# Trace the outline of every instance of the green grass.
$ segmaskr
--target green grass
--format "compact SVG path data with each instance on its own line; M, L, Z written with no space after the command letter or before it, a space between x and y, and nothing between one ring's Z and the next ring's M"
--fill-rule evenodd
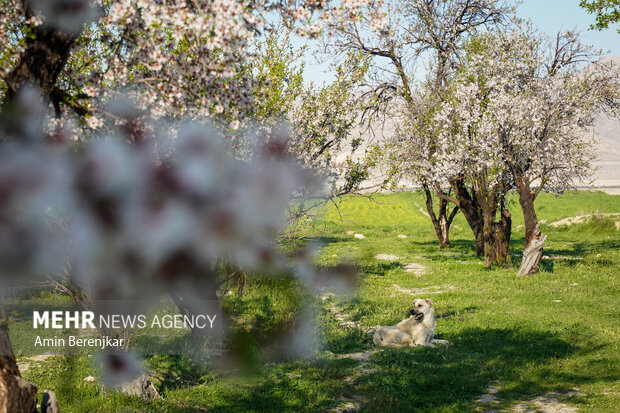
M485 269L480 258L474 257L472 236L462 216L457 216L451 234L452 248L440 252L429 220L419 210L424 204L421 194L402 193L376 196L377 203L358 197L347 198L338 208L330 206L316 223L328 229L316 240L321 246L318 264L327 266L352 261L361 271L360 288L354 293L323 301L299 288L293 279L258 278L250 281L243 297L227 296L223 309L236 317L238 327L228 346L247 363L211 365L205 361L171 356L154 356L144 360L154 375L163 400L149 402L103 390L98 384L82 381L87 375L99 376L92 358L60 356L37 362L20 359L30 365L23 376L39 384L39 388L56 390L63 412L197 412L328 411L343 404L343 398L363 395L362 410L377 412L397 411L458 412L485 409L476 401L490 384L498 386L499 410L553 391L563 393L578 388L578 396L558 396L559 400L586 412L615 412L620 405L620 321L619 300L620 233L613 218L602 218L565 228L553 228L547 224L565 217L598 212L620 212L620 197L594 192L570 192L558 198L543 193L537 202L538 218L548 222L541 227L548 236L544 255L564 257L543 260L541 273L526 277L515 276L523 245L522 217L513 199L512 267ZM437 336L454 344L445 348L419 348L386 350L373 354L363 374L358 361L338 358L338 354L359 351L371 347L370 336L357 329L343 329L326 306L336 304L362 326L392 324L404 318L413 297L396 289L394 284L405 290L442 286L443 293L422 296L436 301ZM314 354L276 362L284 347L273 336L294 326L303 307L311 309L316 321ZM428 269L419 279L403 270L401 265L414 262ZM378 252L399 256L397 262L379 261L373 258ZM365 240L356 239L346 231L364 234Z

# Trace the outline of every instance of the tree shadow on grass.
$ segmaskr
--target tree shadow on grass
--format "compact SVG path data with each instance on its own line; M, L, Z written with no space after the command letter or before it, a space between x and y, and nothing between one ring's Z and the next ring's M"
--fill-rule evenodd
M612 240L605 240L602 241L570 242L572 248L561 248L549 246L543 248L543 258L541 261L541 268L547 272L553 272L556 264L560 264L564 267L574 267L580 264L588 263L588 265L594 265L604 267L612 267L617 264L612 260L604 258L593 259L586 256L595 252L614 251L620 249L620 241ZM521 264L522 249L510 249L517 252L518 256L513 256L513 263L516 267ZM551 258L544 258L546 256Z
M391 261L393 262L385 263L381 262L374 264L366 265L362 265L358 267L359 273L365 276L385 276L390 270L401 268L403 264L398 261Z
M607 250L611 251L620 249L620 240L610 240L595 241L593 240L578 242L571 242L572 249L549 247L545 249L545 255L554 255L572 257L583 257L593 252L599 251L598 252Z
M463 331L452 346L445 348L390 349L373 355L370 359L381 367L378 373L361 377L356 383L364 392L368 399L365 409L371 411L471 411L479 407L476 401L490 384L496 381L510 385L510 391L501 391L496 395L508 404L522 399L523 395L539 394L558 389L558 382L563 382L566 387L577 386L600 379L594 374L584 374L578 377L564 377L548 368L546 374L524 377L534 365L537 370L556 359L561 359L581 351L566 341L551 336L547 333L508 329L494 329L486 330L475 328Z
M479 308L476 306L468 306L463 308L459 308L458 310L450 310L448 311L444 309L436 313L436 321L442 320L446 320L455 317L461 317L466 314L475 312Z
M254 385L242 394L232 392L223 396L219 400L208 407L208 412L326 412L341 404L341 398L345 395L351 395L355 393L355 387L349 379L358 364L356 360L344 359L319 359L314 361L294 362L284 366L277 367L275 371L268 372L264 376L258 377ZM287 369L295 374L286 373Z
M376 412L402 411L407 412L457 412L483 410L488 406L476 402L489 385L499 382L500 391L496 396L503 401L499 407L506 407L540 394L552 391L563 391L601 380L614 381L613 377L599 374L598 370L567 373L558 369L554 361L568 358L577 353L596 352L596 348L582 349L547 333L520 329L487 329L473 328L463 331L451 347L396 349L385 349L370 356L370 365L376 372L362 373L358 362L350 359L321 359L314 361L293 362L275 367L276 371L265 371L254 383L235 390L226 390L206 406L208 411L276 411L281 412L326 411L342 404L343 397L361 396L361 411Z

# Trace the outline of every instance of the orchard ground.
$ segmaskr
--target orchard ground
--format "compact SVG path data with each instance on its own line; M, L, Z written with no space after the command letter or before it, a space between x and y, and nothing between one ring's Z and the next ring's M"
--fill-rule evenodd
M540 274L516 277L524 235L517 201L512 199L513 223L511 267L484 269L482 260L474 256L472 235L461 215L455 220L451 234L451 249L439 251L430 220L424 215L423 195L415 193L377 194L375 201L351 196L339 204L340 214L332 204L314 221L324 230L316 235L322 246L317 264L329 266L345 262L358 264L361 275L359 290L346 296L302 293L291 279L251 278L242 297L225 296L224 308L238 321L238 337L257 346L244 347L244 356L254 368L244 373L232 366L215 369L198 360L169 356L153 356L145 359L163 399L149 401L102 390L92 358L77 356L18 358L23 375L43 388L56 391L62 412L199 412L368 411L381 412L546 411L563 412L584 411L613 412L620 406L620 215L600 215L569 226L549 225L563 218L596 213L620 213L620 197L599 192L570 192L558 198L543 193L536 202L538 216L548 237ZM437 337L451 341L448 347L374 350L369 332L373 326L392 324L404 318L414 297L430 298L436 303ZM316 313L316 347L313 355L291 360L260 362L257 349L274 332L291 326L304 304Z

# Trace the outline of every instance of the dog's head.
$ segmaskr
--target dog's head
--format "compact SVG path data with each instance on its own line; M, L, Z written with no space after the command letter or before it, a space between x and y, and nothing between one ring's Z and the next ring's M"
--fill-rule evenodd
M413 307L410 311L411 316L413 316L416 321L422 322L426 316L430 315L434 311L432 305L435 303L429 299L415 299L413 303Z

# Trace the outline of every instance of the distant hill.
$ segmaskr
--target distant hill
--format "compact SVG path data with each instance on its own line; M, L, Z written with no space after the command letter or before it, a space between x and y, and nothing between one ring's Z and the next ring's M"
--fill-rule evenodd
M595 163L597 169L593 177L592 185L584 188L591 189L598 188L610 193L620 194L620 119L601 115L595 126L594 134L598 143L598 152L599 158ZM375 127L375 133L372 137L369 132L362 134L372 143L379 143L389 139L394 132L394 123L388 119L384 125ZM362 186L366 187L378 184L383 180L384 176L381 172L375 171L368 181ZM351 153L351 146L346 144L336 156L336 163L343 162ZM620 77L620 56L614 56L601 59L603 63L612 62L618 67ZM366 141L353 155L353 159L358 159L364 152ZM411 182L400 182L407 187L412 187Z
M602 115L595 126L595 135L598 141L598 149L599 159L596 163L598 170L595 172L593 186L603 189L611 193L615 193L620 194L620 119L616 118L610 118L604 115ZM613 61L620 69L620 56L602 58L602 61L606 62Z

